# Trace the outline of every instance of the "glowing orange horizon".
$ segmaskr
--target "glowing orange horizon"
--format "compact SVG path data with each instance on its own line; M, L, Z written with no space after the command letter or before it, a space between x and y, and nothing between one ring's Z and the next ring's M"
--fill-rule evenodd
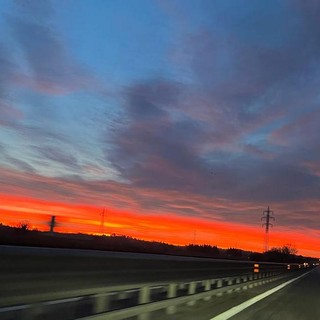
M169 213L157 214L159 213L141 214L108 207L105 213L104 233L111 234L125 235L145 240L164 242L177 245L185 245L190 243L216 245L223 248L234 247L246 250L261 252L263 245L263 229L257 227L240 224L208 220ZM0 222L4 224L13 226L24 221L28 221L32 227L42 231L47 230L51 214L56 216L58 225L56 231L61 232L98 234L101 230L101 207L82 205L74 205L58 202L47 201L7 195L1 195L0 211L1 215ZM308 236L306 232L295 232L288 230L279 230L271 232L270 241L270 247L277 247L290 243L296 246L301 254L309 256L319 256L320 239Z

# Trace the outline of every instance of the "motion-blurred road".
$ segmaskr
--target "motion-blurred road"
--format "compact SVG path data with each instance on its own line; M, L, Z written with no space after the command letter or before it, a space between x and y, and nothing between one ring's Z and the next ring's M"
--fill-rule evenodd
M240 314L234 316L229 320L246 320L250 319L269 320L307 320L320 319L320 269L318 267L306 276L287 286L239 313Z
M161 320L221 320L302 320L311 320L320 319L320 267L317 267L299 279L289 284L285 287L239 312L237 310L239 307L251 299L254 299L261 294L263 295L270 290L288 280L281 280L247 290L238 291L230 294L219 297L213 297L209 302L199 301L191 307L184 305L178 308L177 313L167 318L164 312L156 314L152 319ZM225 312L230 310L235 308L237 313L230 317L225 316ZM298 277L299 273L291 277L293 278Z

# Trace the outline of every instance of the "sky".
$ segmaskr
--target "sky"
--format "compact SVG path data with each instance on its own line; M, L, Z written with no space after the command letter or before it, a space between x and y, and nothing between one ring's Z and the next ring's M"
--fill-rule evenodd
M57 231L101 233L101 211L105 208L104 234L124 234L142 239L160 241L181 245L195 243L262 251L264 235L261 218L263 212L270 205L276 219L270 233L270 247L292 244L302 255L320 256L320 145L319 134L320 112L320 2L315 0L229 0L68 0L62 1L0 0L0 222L11 225L26 221L34 228L46 230L51 215L57 216Z

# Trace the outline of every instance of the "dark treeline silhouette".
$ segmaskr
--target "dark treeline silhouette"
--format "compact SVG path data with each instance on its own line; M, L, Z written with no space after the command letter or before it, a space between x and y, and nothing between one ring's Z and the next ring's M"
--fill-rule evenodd
M186 246L185 247L186 252L190 254L191 255L196 255L200 254L207 255L211 257L220 257L220 254L222 254L221 249L220 250L217 246L203 245L190 244Z
M296 255L297 252L290 246L285 246L281 248L273 248L269 251L262 254L254 252L246 251L236 248L221 249L216 246L206 245L191 244L184 246L177 246L161 242L140 240L128 236L113 234L109 236L82 234L44 232L36 230L31 230L27 223L21 223L16 227L11 227L0 224L0 244L5 245L30 246L41 247L61 248L84 249L114 251L161 254L200 257L259 261L282 262L305 262L306 259L313 260L315 258L308 258Z
M275 248L271 248L270 250L263 253L253 253L250 257L252 260L261 261L277 262L284 263L301 263L306 262L306 257L299 255L297 255L297 249L296 249L290 245L286 245L284 246ZM314 258L310 258L308 259L315 260L315 258Z

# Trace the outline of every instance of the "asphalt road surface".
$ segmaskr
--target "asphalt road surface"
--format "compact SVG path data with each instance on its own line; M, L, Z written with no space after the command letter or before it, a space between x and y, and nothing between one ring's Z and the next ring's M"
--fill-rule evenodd
M310 273L264 299L254 304L250 307L242 311L238 314L230 318L230 320L246 320L250 319L269 320L307 320L320 319L320 268L318 267Z
M185 305L178 308L177 313L168 317L163 311L153 314L152 320L316 320L320 319L320 267L317 267L297 280L257 302L239 312L240 307L259 296L263 295L286 282L302 275L299 272L284 280L277 281L257 287L243 291L239 291L219 297L212 297L210 301L198 301L194 306L190 307ZM236 314L229 316L225 315L231 311L231 310L235 310Z

